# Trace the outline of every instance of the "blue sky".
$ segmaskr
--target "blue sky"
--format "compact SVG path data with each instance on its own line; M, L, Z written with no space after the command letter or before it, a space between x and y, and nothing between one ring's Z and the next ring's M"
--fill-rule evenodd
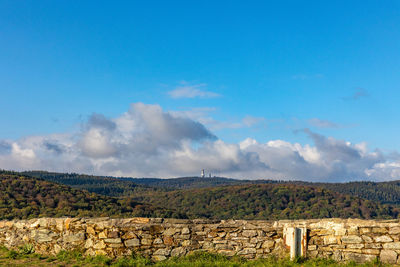
M166 112L185 114L206 127L219 139L229 144L236 144L249 137L263 143L271 140L284 140L290 143L313 144L314 140L302 130L306 128L325 137L357 143L366 142L370 151L377 149L387 154L400 150L397 138L400 129L398 101L400 97L400 1L150 1L0 1L0 124L0 138L10 142L31 136L44 136L56 133L71 133L79 131L94 113L101 114L110 119L118 117L129 109L131 104L139 102L158 105Z

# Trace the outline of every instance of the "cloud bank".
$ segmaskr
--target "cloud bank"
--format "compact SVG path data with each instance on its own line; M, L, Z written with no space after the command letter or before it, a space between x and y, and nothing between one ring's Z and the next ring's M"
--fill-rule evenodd
M164 111L160 106L134 103L128 111L116 118L108 118L101 114L94 114L84 123L79 131L75 133L55 134L43 136L32 136L16 140L0 140L0 168L18 170L38 169L65 172L74 172L104 175L142 177L170 177L198 175L202 168L216 175L238 178L255 179L299 179L309 181L389 180L400 179L400 157L385 156L380 150L369 151L365 143L355 144L345 141L323 136L307 129L301 130L310 137L312 144L303 145L282 140L271 140L265 143L260 143L254 139L248 138L237 144L231 144L219 139L200 122L182 115ZM250 125L257 122L261 119L250 117L244 121Z

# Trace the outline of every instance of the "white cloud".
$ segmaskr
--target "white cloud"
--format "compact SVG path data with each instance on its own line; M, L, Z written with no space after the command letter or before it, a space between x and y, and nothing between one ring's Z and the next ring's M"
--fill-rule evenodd
M32 136L17 140L0 140L0 168L18 170L37 169L67 172L77 172L104 175L143 177L169 177L198 175L199 170L204 169L214 174L237 178L296 179L311 181L344 181L364 179L372 179L383 180L400 179L400 157L387 156L378 150L370 151L365 143L353 144L347 141L323 136L306 129L302 131L309 136L312 143L303 145L282 140L271 140L264 143L248 138L237 144L230 144L218 139L201 123L182 115L164 111L160 106L134 103L127 112L115 118L108 118L99 114L93 114L78 132L71 134L56 134L45 136ZM259 120L248 119L251 122Z
M173 98L211 98L220 97L221 95L217 93L205 90L204 89L206 86L206 84L198 84L192 85L188 84L184 81L183 84L177 87L173 90L168 92L168 95Z

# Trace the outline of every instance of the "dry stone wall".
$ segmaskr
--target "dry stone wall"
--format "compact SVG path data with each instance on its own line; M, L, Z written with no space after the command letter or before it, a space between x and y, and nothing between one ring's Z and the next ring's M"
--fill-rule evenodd
M62 250L78 249L89 255L107 255L111 257L130 255L134 252L158 260L162 260L172 256L181 256L196 250L205 250L219 253L229 256L238 255L251 259L270 256L285 257L289 255L291 243L288 234L295 231L288 231L294 228L302 229L303 233L301 243L305 247L300 250L308 257L321 257L332 258L338 261L348 261L365 262L377 259L389 263L400 263L400 220L383 221L344 219L260 221L232 220L194 220L147 218L114 219L106 218L40 218L38 219L11 221L0 221L0 244L10 248L18 248L28 244L34 246L36 252L46 254L56 254Z

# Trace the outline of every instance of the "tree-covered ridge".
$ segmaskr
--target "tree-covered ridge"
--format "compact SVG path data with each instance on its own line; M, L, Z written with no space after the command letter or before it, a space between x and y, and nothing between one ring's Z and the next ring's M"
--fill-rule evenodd
M137 184L149 186L153 187L175 189L181 189L202 188L219 186L236 185L252 183L256 181L242 180L238 180L229 178L217 177L206 177L202 178L198 177L182 177L178 178L163 179L157 178L130 178L131 181Z
M169 179L145 178L121 178L35 171L23 173L33 176L40 177L46 180L69 185L77 189L82 189L110 196L118 196L120 199L112 198L107 200L115 204L107 204L116 216L130 216L127 214L143 214L139 216L183 217L187 215L193 218L232 218L255 219L315 218L336 217L377 218L397 218L398 208L391 206L378 204L382 203L400 204L400 182L383 182L379 183L367 182L337 183L310 183L298 181L248 180L239 180L217 177L209 178L189 177ZM76 205L69 210L71 215L88 213L95 215L112 214L97 208L92 211L85 209L79 209ZM22 173L0 172L6 174L20 175ZM171 211L170 207L175 208L178 212ZM162 207L161 211L153 207ZM44 212L38 212L36 207L36 215ZM67 214L65 210L59 213ZM138 207L142 207L139 213Z
M74 188L83 189L94 193L111 196L127 196L132 194L138 186L137 184L133 182L126 179L121 179L112 177L100 176L87 175L83 174L69 173L61 173L41 171L27 171L21 173L21 174L33 177L40 178L45 180L62 184L70 186Z
M360 182L338 183L330 183L316 184L316 185L338 192L345 194L348 194L356 196L385 204L391 204L400 205L400 181L393 181L389 182Z
M3 172L0 175L0 219L47 217L75 216L84 217L100 216L129 217L141 216L152 217L185 217L185 216L168 208L156 208L153 206L135 201L128 197L120 199L101 195L82 190L74 189L70 187L34 178L27 177L11 173Z
M378 203L363 199L330 191L324 188L285 184L260 184L258 185L245 185L183 190L179 190L168 192L158 192L154 194L145 193L135 198L136 200L162 207L174 207L178 210L185 213L191 218L197 218L201 217L219 219L287 219L324 218L336 217L347 218L397 218L400 209L387 205L382 205Z

